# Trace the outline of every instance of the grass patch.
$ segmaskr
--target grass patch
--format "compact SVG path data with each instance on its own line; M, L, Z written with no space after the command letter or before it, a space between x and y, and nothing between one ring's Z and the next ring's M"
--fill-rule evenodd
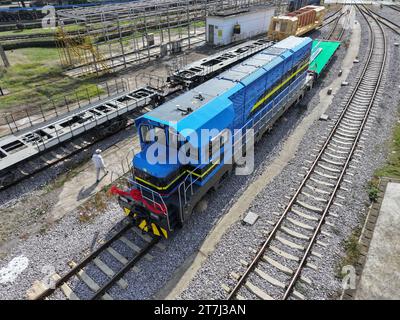
M355 266L359 259L361 254L360 247L358 241L361 234L361 228L356 228L349 237L349 238L344 241L345 253L345 255L339 264L337 268L337 272L336 273L338 278L342 279L343 275L342 273L343 267L347 266L348 265Z
M379 179L375 177L370 181L369 180L367 187L367 191L369 198L371 202L376 202L378 198L379 192Z
M46 193L50 192L59 188L63 187L65 183L73 178L79 174L81 172L77 169L72 169L66 173L59 176L50 183L45 186L45 189ZM79 165L78 163L77 166Z
M62 68L58 64L59 55L56 48L28 48L15 50L8 54L12 65L9 69L0 68L0 86L8 90L10 94L0 97L0 111L3 112L7 111L20 110L25 107L30 109L41 106L45 110L53 107L53 102L57 106L65 104L64 96L70 96L70 100L76 101L75 91L80 99L87 99L87 95L93 97L98 95L98 88L94 81L94 76L78 79L64 76ZM100 94L105 93L99 90Z
M390 143L389 150L388 160L384 166L376 170L375 175L379 177L384 177L400 178L400 123L398 122L395 127L393 131L392 139Z
M1 36L26 35L44 34L55 35L57 30L58 29L44 28L33 28L31 29L27 29L19 30L15 29L15 30L4 31L0 32L0 38ZM85 27L75 24L70 24L72 25L67 25L63 27L64 31L67 32L75 31L80 30L85 30Z
M78 207L79 217L78 217L80 221L85 223L91 221L95 217L105 211L107 207L107 204L113 196L109 191L109 189L106 185L103 189L98 192L92 197L87 201Z

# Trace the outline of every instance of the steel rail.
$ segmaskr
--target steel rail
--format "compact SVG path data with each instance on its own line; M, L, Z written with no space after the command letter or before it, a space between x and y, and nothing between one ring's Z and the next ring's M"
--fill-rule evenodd
M76 275L80 270L86 266L91 262L109 247L132 227L133 225L130 223L125 226L118 232L112 237L89 255L78 264L66 274L56 281L52 287L47 289L38 296L35 300L42 300L48 297L52 294L72 277Z
M388 7L393 10L400 12L400 8L395 5L385 5L383 6Z
M337 181L331 196L329 199L324 211L312 237L299 265L289 284L283 297L283 299L287 299L293 288L299 276L307 258L315 241L317 236L319 233L326 216L331 206L343 179L347 169L352 159L352 157L357 146L369 116L371 109L373 105L382 80L383 75L386 62L386 39L383 28L378 21L374 19L381 30L383 37L384 44L383 53L383 59L380 70L378 79L365 114L357 135L345 163L342 171ZM366 17L364 17L367 22L372 35L371 39L373 39L373 45L372 49L370 53L374 50L375 46L375 36L371 25L368 21ZM347 103L346 108L351 104L353 99ZM369 65L370 62L370 58L366 64ZM370 56L371 59L371 53Z
M25 175L22 175L12 182L5 185L0 185L0 193L8 189L41 172L45 170L50 168L55 165L70 158L75 155L92 147L98 143L103 141L112 136L124 130L129 128L134 125L134 121L130 122L129 122L123 127L111 133L101 137L93 140L86 144L81 148L74 150L64 156L57 158L50 163L43 161L43 165L36 168L32 171ZM23 169L23 164L21 164L12 169L12 172L16 172L20 169ZM80 135L73 139L72 139L67 142L76 142L78 139L83 137L85 135ZM40 154L29 160L36 161L44 154ZM86 133L92 137L93 137L93 129ZM50 148L49 151L54 151L56 148Z
M341 13L335 20L335 24L334 25L331 29L329 35L324 39L329 40L332 36L337 27L338 24L341 18L345 13Z
M324 23L320 26L315 29L315 30L319 30L331 24L331 23L336 21L343 13L339 16L335 17L330 21Z
M375 12L368 8L364 5L361 5L365 11L366 10L369 13L374 15L378 17L378 20L383 24L399 35L400 35L400 25L393 22L381 15ZM400 9L399 10L400 12Z
M329 16L325 17L326 20L331 18L332 17L333 17L339 13L342 9L342 7L340 8L339 9Z
M340 14L341 15L337 17L335 24L331 30L331 31L327 37L325 37L325 40L330 40L332 37L338 25L340 20L344 15L348 16L348 13L344 12ZM341 40L343 36L345 30L343 26L342 26L341 30L336 40Z
M339 40L339 42L342 38L344 34L345 30L344 26L342 24L342 27L338 37L337 36L337 40ZM349 22L350 17L349 19L349 15L348 13L346 19L348 19Z
M114 286L116 282L122 278L129 270L131 270L134 265L147 254L149 250L155 246L159 241L161 237L154 237L144 248L140 250L140 252L133 257L130 261L107 282L89 299L91 300L95 300L101 298L110 288Z
M364 76L368 69L373 53L375 36L374 35L370 23L369 26L372 36L370 39L370 49L367 61L348 100L338 119L335 124L316 158L307 172L300 185L291 199L284 212L277 222L255 257L228 296L228 300L233 298L257 264L264 253L285 219L306 183L309 179L317 164L320 160L345 115L359 88ZM384 58L376 86L367 111L355 141L356 141L352 148L345 165L333 192L328 205L325 210L319 224L307 249L306 253L301 261L301 267L297 270L284 295L283 298L286 299L298 277L302 267L314 242L332 202L335 195L353 154L357 143L360 137L376 95L382 78L386 57L386 38L384 37L385 48L384 49ZM378 24L384 36L384 32L380 24Z

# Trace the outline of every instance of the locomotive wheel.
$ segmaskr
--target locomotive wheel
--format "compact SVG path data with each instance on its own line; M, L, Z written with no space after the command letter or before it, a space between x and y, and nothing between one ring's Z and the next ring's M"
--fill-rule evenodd
M9 185L13 183L15 178L15 174L12 172L7 172L9 173L5 173L1 175L0 176L0 187L4 187Z
M227 171L222 175L218 181L212 188L215 192L216 191L222 188L224 180L225 180L231 175L232 171L233 170L228 170L230 171Z
M208 207L208 202L203 198L195 205L194 210L195 211L201 213L207 212L206 211Z
M124 117L122 118L111 121L111 123L104 128L106 134L112 134L122 129L126 126L127 122L127 118Z
M98 128L94 133L96 138L99 139L115 133L122 129L126 126L127 122L127 118L123 117L121 118L109 121L99 127Z

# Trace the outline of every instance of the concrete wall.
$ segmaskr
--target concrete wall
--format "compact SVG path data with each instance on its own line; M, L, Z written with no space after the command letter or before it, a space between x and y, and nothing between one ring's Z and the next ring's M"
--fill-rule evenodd
M226 45L234 41L248 38L263 33L267 33L270 21L274 13L274 8L268 8L266 9L259 9L256 11L252 11L223 17L221 16L209 16L206 20L206 41L211 44L218 45ZM233 29L236 24L240 24L241 31L239 35L233 35ZM214 26L213 39L209 32L210 32L210 24L212 31L212 26Z

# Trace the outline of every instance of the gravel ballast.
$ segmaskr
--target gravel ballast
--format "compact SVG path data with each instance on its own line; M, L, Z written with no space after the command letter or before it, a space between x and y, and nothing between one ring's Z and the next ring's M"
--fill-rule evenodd
M207 195L204 201L208 207L202 212L196 211L181 230L177 231L168 241L162 241L167 247L163 250L156 248L150 252L154 257L153 261L144 260L139 263L140 275L133 270L123 277L130 284L126 290L115 285L109 292L114 299L151 299L174 275L178 268L195 254L218 220L223 216L246 189L268 166L278 155L285 141L304 117L310 114L319 100L318 91L336 78L346 49L340 48L330 66L329 72L305 98L301 103L302 107L290 109L276 124L271 132L255 146L255 172L248 176L230 176L222 188ZM295 172L303 173L306 159L310 160L309 151L322 136L327 133L326 122L316 122L310 129L302 141L296 156L276 178L263 190L252 204L250 210L260 215L259 220L251 227L236 223L227 231L214 251L195 276L187 289L181 294L180 299L212 299L225 298L226 294L221 287L222 282L231 286L235 283L229 277L230 272L240 270L239 259L250 261L254 254L249 248L257 249L263 239L262 229L268 230L272 227L267 221L275 221L278 217L272 212L281 212L286 204L289 186L296 187L301 178ZM98 215L87 223L79 222L77 210L64 218L53 227L43 233L27 239L15 239L16 243L7 255L0 260L0 270L5 267L16 257L26 257L29 261L28 265L13 282L0 283L0 299L23 299L27 290L35 280L41 279L46 275L41 271L44 265L54 266L56 271L63 275L68 270L67 262L71 260L80 261L83 251L91 247L94 235L99 231L99 239L106 237L112 227L121 219L122 211L114 201L110 201L106 213ZM347 199L345 210L338 210L341 223L333 238L323 239L332 249L324 251L323 259L311 258L320 267L319 272L310 271L307 275L314 283L312 288L307 287L307 298L325 299L336 295L340 287L340 283L334 276L334 268L343 253L342 242L360 222L366 211L368 197L365 191L365 184L370 178L375 167L380 165L385 159L385 142L396 118L393 106L398 94L397 89L396 94L382 94L385 109L379 121L380 130L368 137L372 138L366 145L362 166L354 177L351 193L346 195ZM343 87L337 94L327 113L332 118L341 107L341 100L349 88ZM87 288L71 281L70 285L83 297L88 297ZM102 260L116 271L119 267L112 256L105 254ZM102 284L105 280L103 275L94 268L87 272ZM360 54L365 53L368 44L367 35L363 32ZM349 78L350 84L363 63L355 64ZM390 70L395 71L394 61L400 57L391 51ZM386 79L386 83L393 83L399 80L393 71L393 78ZM122 252L124 248L116 248Z

